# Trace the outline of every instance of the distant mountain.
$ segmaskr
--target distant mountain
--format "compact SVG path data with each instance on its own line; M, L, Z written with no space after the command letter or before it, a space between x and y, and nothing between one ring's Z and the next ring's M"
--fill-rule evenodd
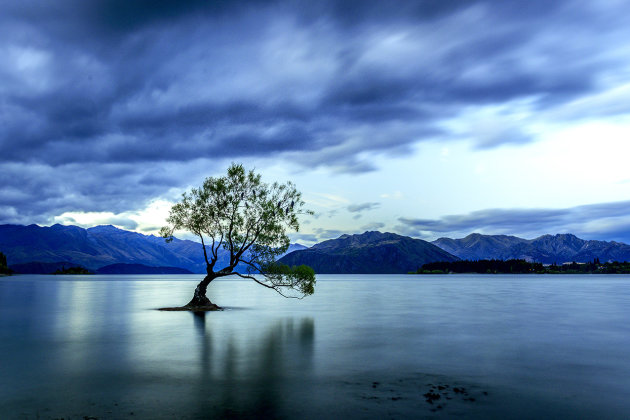
M416 270L425 263L439 261L454 261L458 258L428 242L421 240L389 233L376 232L372 231L357 235L343 235L336 239L325 241L315 245L310 248L292 252L281 258L280 262L289 265L299 265L304 264L311 267L319 274L341 273L346 274L376 274L405 273Z
M130 264L118 263L99 268L96 274L193 274L191 271L176 267L155 267L138 264Z
M152 267L174 267L184 269L194 273L205 273L205 262L201 243L174 238L171 243L166 243L165 239L151 235L145 235L120 229L110 225L93 227L86 229L75 226L56 225L48 227L41 227L37 225L0 225L0 249L6 256L10 267L31 263L31 268L24 266L20 269L35 272L32 264L50 263L55 264L66 264L79 265L95 271L102 267L114 264L139 264ZM229 264L229 255L221 248L217 268ZM237 271L244 271L244 267L237 267ZM298 243L291 247L302 247ZM56 268L45 273L54 272Z
M359 235L343 235L337 239L325 241L308 248L298 244L291 244L287 253L280 261L290 265L306 264L314 268L317 273L404 273L417 270L423 263L439 261L452 261L459 258L472 260L487 259L520 259L541 263L587 262L599 257L600 261L630 261L630 244L581 239L572 234L546 235L530 240L513 236L472 234L460 239L440 238L432 243L390 233L366 232ZM63 226L58 224L49 227L13 225L0 225L0 250L6 257L9 267L18 273L37 273L48 274L65 267L82 266L95 272L104 267L119 264L149 266L148 270L137 266L141 272L163 267L185 270L184 272L205 273L205 263L201 243L176 238L170 243L159 237L119 229L113 226L101 226L85 229L75 226ZM227 252L220 249L217 267L229 263ZM135 269L121 267L108 269L127 273ZM243 272L245 267L237 267L237 271Z
M303 245L299 244L295 243L297 244L290 244L287 250L284 255L286 255L294 251L303 250L309 248Z
M503 256L504 251L514 246L527 243L527 240L513 236L501 235L485 235L474 233L460 239L440 238L431 243L450 253L462 259L467 260L492 259L508 259Z
M483 235L477 233L458 239L440 238L432 243L446 251L463 259L475 260L484 259L522 259L532 262L539 262L548 264L570 262L588 262L598 258L603 262L608 261L630 261L630 245L622 243L591 240L583 240L571 234L544 235L531 240L524 239L512 236L498 235Z
M186 268L192 271L203 272L203 254L200 244L189 241L175 241L171 244L166 244L164 239L144 235L119 229L112 226L101 226L85 229L75 226L65 226L57 224L50 227L11 225L0 225L0 248L6 255L10 265L34 262L56 263L63 261L83 266L94 271L101 267L115 263L142 264L153 266L166 266ZM197 245L197 252L180 253L180 242L188 243L191 251L193 243Z

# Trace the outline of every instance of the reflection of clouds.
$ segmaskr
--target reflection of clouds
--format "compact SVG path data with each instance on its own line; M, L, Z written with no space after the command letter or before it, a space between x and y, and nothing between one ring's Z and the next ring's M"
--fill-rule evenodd
M49 313L53 340L49 341L38 334L36 340L44 340L45 357L41 357L43 351L35 349L35 356L27 359L28 369L37 373L38 399L43 406L50 407L55 406L58 413L67 413L72 410L85 411L84 402L96 394L108 401L120 401L126 395L126 390L134 380L132 365L130 331L131 318L126 315L135 302L136 295L130 292L132 285L123 281L104 281L98 276L55 276L53 280L48 278L38 282L37 287L50 286L50 293L39 304L51 308Z
M201 413L216 412L216 408L220 406L220 417L249 416L276 418L282 415L285 395L290 389L291 379L307 374L312 370L312 363L314 343L314 319L304 318L296 322L293 318L279 320L269 324L252 337L248 334L241 336L242 331L225 331L211 315L206 317L206 313L194 313L194 323L200 339L200 372L197 391L200 403L197 408ZM225 318L220 325L225 326Z
M110 317L114 314L121 313L131 302L133 294L128 293L128 288L124 283L110 282L98 282L93 279L87 280L63 280L63 276L58 277L62 280L55 282L58 288L57 305L65 309L55 312L54 322L56 339L65 345L57 347L58 363L66 369L73 371L79 371L105 357L113 357L106 353L104 346L88 347L85 343L100 339L106 344L111 334L119 337L124 336L128 326L113 321ZM119 352L115 357L120 360L120 356L126 352L126 346L118 347Z
M98 276L82 281L64 279L60 276L33 281L27 275L23 279L0 282L1 319L6 322L8 337L0 348L3 359L12 361L1 369L0 384L6 394L6 403L0 407L0 418L14 418L5 413L25 412L24 418L36 418L36 412L47 408L51 418L81 418L86 415L102 418L130 418L130 411L138 418L253 418L259 416L277 418L288 412L295 413L301 396L309 394L313 388L314 319L273 316L253 310L232 310L193 317L187 312L161 312L153 309L161 299L177 299L177 290L188 297L189 287L182 288L182 282L129 279L110 281ZM247 293L249 282L231 281L214 285L218 297L222 296L222 286L239 296L246 307L261 296ZM19 286L5 290L9 281Z
M80 283L72 281L66 282L62 281L58 283L59 287L59 294L58 298L69 310L61 312L59 317L55 319L57 334L63 334L63 338L72 341L78 341L84 338L89 331L89 327L92 319L88 311L93 304L89 298L90 294L89 290Z

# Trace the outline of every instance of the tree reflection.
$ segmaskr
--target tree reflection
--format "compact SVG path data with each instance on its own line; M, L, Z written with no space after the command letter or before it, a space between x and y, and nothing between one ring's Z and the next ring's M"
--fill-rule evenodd
M271 321L264 327L255 331L244 329L239 325L226 331L223 318L220 322L204 312L194 313L194 323L200 339L199 349L201 370L198 383L198 403L194 415L200 417L214 416L225 418L250 418L254 417L279 418L286 416L287 402L294 398L297 387L301 393L306 390L306 378L311 378L314 349L315 326L313 318L307 317L299 319L292 318L278 319Z

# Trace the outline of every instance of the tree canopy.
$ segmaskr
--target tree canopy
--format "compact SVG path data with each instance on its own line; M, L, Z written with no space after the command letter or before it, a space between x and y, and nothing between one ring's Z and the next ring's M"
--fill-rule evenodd
M168 241L172 241L175 230L187 230L200 238L205 259L207 275L197 288L195 296L189 305L204 304L206 285L216 278L234 275L252 280L287 297L303 297L314 293L315 275L313 270L307 266L293 267L284 266L276 262L276 258L286 252L290 243L286 232L290 229L299 231L299 215L313 213L304 209L304 201L292 182L281 184L276 182L269 184L262 182L260 174L256 174L253 170L247 171L239 164L233 164L228 168L226 176L206 178L202 186L183 194L181 201L173 206L167 219L168 225L162 228L160 233ZM229 254L229 263L221 268L217 266L221 250ZM246 267L245 272L236 272L237 266Z

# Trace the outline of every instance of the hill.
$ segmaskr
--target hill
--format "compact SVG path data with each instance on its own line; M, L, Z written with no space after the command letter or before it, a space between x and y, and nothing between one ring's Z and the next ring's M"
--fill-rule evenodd
M403 273L416 270L425 263L437 261L454 261L458 258L428 242L391 233L384 233L372 231L357 235L343 235L336 239L325 241L306 249L292 252L283 257L279 261L288 265L299 265L304 264L311 267L319 274L380 274Z
M546 264L573 262L579 262L586 263L598 258L603 262L608 261L630 261L630 245L623 243L581 239L571 234L544 235L531 240L511 236L499 235L483 235L475 233L460 239L440 238L432 243L460 258L470 260L493 259L521 259L531 262L538 262Z

